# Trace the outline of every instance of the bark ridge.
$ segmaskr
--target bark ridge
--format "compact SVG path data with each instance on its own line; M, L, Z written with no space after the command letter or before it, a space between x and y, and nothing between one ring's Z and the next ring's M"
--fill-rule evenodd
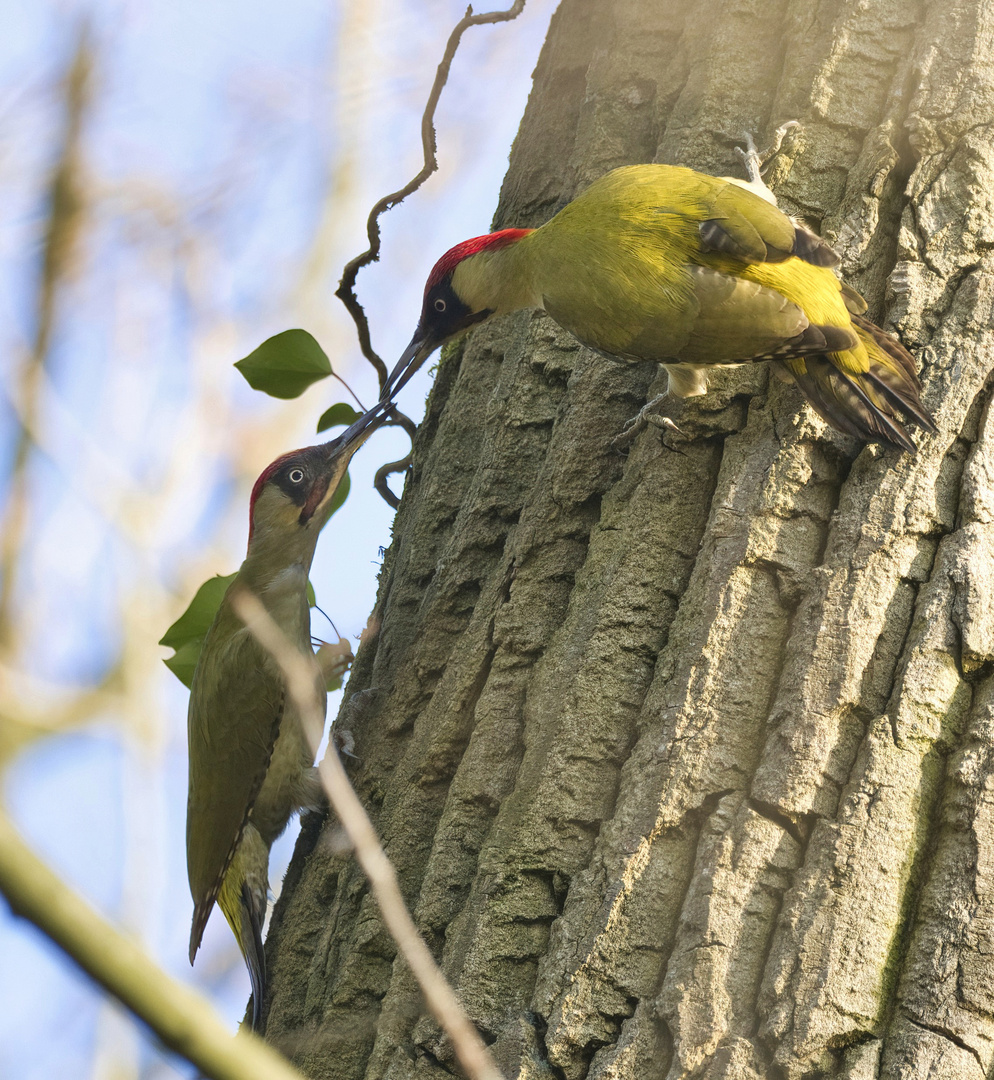
M547 1080L986 1077L994 1064L994 429L988 410L994 353L994 65L991 0L721 2L566 0L553 21L497 213L499 226L539 224L593 178L622 163L659 160L736 175L731 137L799 118L805 127L769 177L784 206L816 226L841 253L845 275L916 355L939 436L918 438L917 456L858 445L831 431L759 365L732 372L684 413L693 441L669 446L647 433L624 459L609 444L649 391L655 370L616 366L582 349L545 316L524 314L483 327L442 362L381 581L379 639L360 651L349 689L381 688L351 726L360 763L354 772L423 930L509 1076ZM383 1080L448 1075L453 1061L385 933L357 868L335 848L334 824L306 823L267 944L273 985L267 1036L313 1077Z

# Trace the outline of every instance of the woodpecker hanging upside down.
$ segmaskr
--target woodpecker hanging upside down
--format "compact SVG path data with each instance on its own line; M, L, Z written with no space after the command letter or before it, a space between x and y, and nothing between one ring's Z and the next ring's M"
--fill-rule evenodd
M248 553L206 636L192 682L188 719L189 767L187 834L188 877L195 906L190 941L190 960L192 965L215 900L219 903L241 948L251 980L253 1028L258 1025L265 987L265 966L261 933L267 906L269 849L296 810L321 804L321 793L312 748L291 700L286 697L284 674L231 609L230 597L240 588L254 592L286 636L307 654L312 656L307 581L318 535L329 517L333 497L354 453L386 418L382 401L333 441L282 455L261 474L252 490ZM323 678L315 660L314 675L322 702L326 701Z
M674 427L657 413L664 396L689 397L706 393L709 368L770 359L779 375L796 384L817 413L838 430L863 439L915 450L901 420L936 430L922 403L913 358L897 340L862 317L867 304L829 270L839 259L825 242L781 213L760 175L761 160L750 143L744 158L751 182L712 177L687 168L649 164L618 168L598 180L539 229L507 229L465 241L441 256L428 278L418 329L384 387L384 400L396 393L439 344L489 317L525 308L541 308L586 346L621 362L659 361L668 373L668 391L645 406L629 427L636 432L648 421Z

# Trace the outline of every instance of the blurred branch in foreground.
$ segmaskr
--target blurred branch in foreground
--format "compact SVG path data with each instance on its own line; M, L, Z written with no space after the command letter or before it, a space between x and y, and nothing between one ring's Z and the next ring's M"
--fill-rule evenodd
M121 701L121 672L119 666L112 668L96 686L59 693L48 683L30 677L22 671L0 663L0 684L4 687L3 704L0 708L0 768L4 767L16 753L39 737L63 732L71 728L78 727L100 715L109 713L118 707Z
M425 943L407 909L394 870L333 746L318 763L318 771L327 797L369 881L386 927L415 977L430 1010L451 1041L456 1057L470 1080L502 1080L502 1075L483 1041ZM286 637L257 598L245 589L230 598L234 611L281 668L290 698L294 701L306 733L316 754L323 733L324 715L314 689L313 668Z
M72 958L87 973L145 1023L164 1044L194 1064L209 1080L303 1080L302 1075L273 1049L247 1031L231 1036L207 1001L160 970L137 945L117 931L57 877L27 846L4 813L0 810L0 888L15 913L29 919Z
M84 21L79 29L76 47L65 78L65 122L62 143L52 175L48 195L48 220L45 232L34 339L20 374L18 411L22 417L15 445L4 524L0 540L0 646L10 649L14 642L13 594L26 530L28 509L27 468L33 441L31 433L39 413L44 370L48 359L57 316L59 289L70 272L78 242L84 207L81 178L82 164L81 150L83 121L91 98L93 55L89 25Z

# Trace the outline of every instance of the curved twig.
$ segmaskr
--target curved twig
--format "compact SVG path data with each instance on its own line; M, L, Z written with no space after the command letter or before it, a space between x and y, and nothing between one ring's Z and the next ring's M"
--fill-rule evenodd
M374 478L374 487L384 500L394 509L398 507L400 501L387 484L388 477L396 473L405 472L410 466L412 453L410 452L401 459L384 464L377 471ZM400 426L405 430L412 442L418 428L409 417L395 409L392 414L393 420L388 422L388 426Z
M434 116L441 93L447 81L451 64L464 32L471 26L512 20L518 16L524 8L525 0L516 0L508 10L474 15L471 6L467 7L466 13L451 31L422 116L421 128L424 162L422 169L404 187L380 199L373 207L367 219L368 249L347 263L335 295L342 301L356 325L361 351L376 370L381 390L389 375L386 365L372 347L368 322L363 308L356 296L354 289L358 270L379 258L381 241L379 223L380 216L418 189L438 167L436 157L437 145L434 124Z
M475 15L470 4L464 16L451 31L422 116L421 128L424 163L419 173L400 189L380 199L370 211L366 227L369 248L346 264L335 295L341 300L355 323L361 351L376 371L381 390L386 383L388 370L383 360L372 347L368 319L355 293L355 285L359 269L379 259L381 243L379 217L418 189L438 167L436 155L437 145L434 123L435 112L463 33L471 26L513 20L523 11L526 0L516 0L509 9ZM411 457L410 453L402 459L385 464L377 471L374 483L377 491L392 508L396 509L400 502L387 485L388 476L409 468ZM396 421L412 437L417 428L405 415L395 412Z

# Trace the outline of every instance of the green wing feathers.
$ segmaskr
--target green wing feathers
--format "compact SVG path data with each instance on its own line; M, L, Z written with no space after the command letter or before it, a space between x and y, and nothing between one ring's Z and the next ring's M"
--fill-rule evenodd
M188 734L190 751L187 826L187 855L189 883L195 907L190 944L191 964L197 950L206 922L242 837L252 807L262 785L280 728L284 704L284 687L279 672L244 628L234 634L225 632L236 619L225 600L204 643L191 694Z
M837 265L840 259L825 241L809 230L796 224L775 206L744 186L717 179L712 199L706 204L707 218L699 223L698 229L703 247L752 262L781 262L793 256L814 266L827 267Z
M778 262L790 257L795 240L795 228L790 219L775 207L751 193L731 183L719 184L701 209L708 216L697 225L703 248L721 252L751 262Z
M717 365L769 360L791 375L813 408L831 425L858 438L914 449L904 426L908 422L934 432L933 422L922 404L913 359L900 343L863 318L867 306L856 291L840 282L830 268L839 261L831 247L745 184L662 164L618 168L600 179L522 243L523 274L533 274L546 311L584 343L612 357L630 361L652 360L699 373ZM683 393L670 381L672 394L702 393L707 379L688 380Z

